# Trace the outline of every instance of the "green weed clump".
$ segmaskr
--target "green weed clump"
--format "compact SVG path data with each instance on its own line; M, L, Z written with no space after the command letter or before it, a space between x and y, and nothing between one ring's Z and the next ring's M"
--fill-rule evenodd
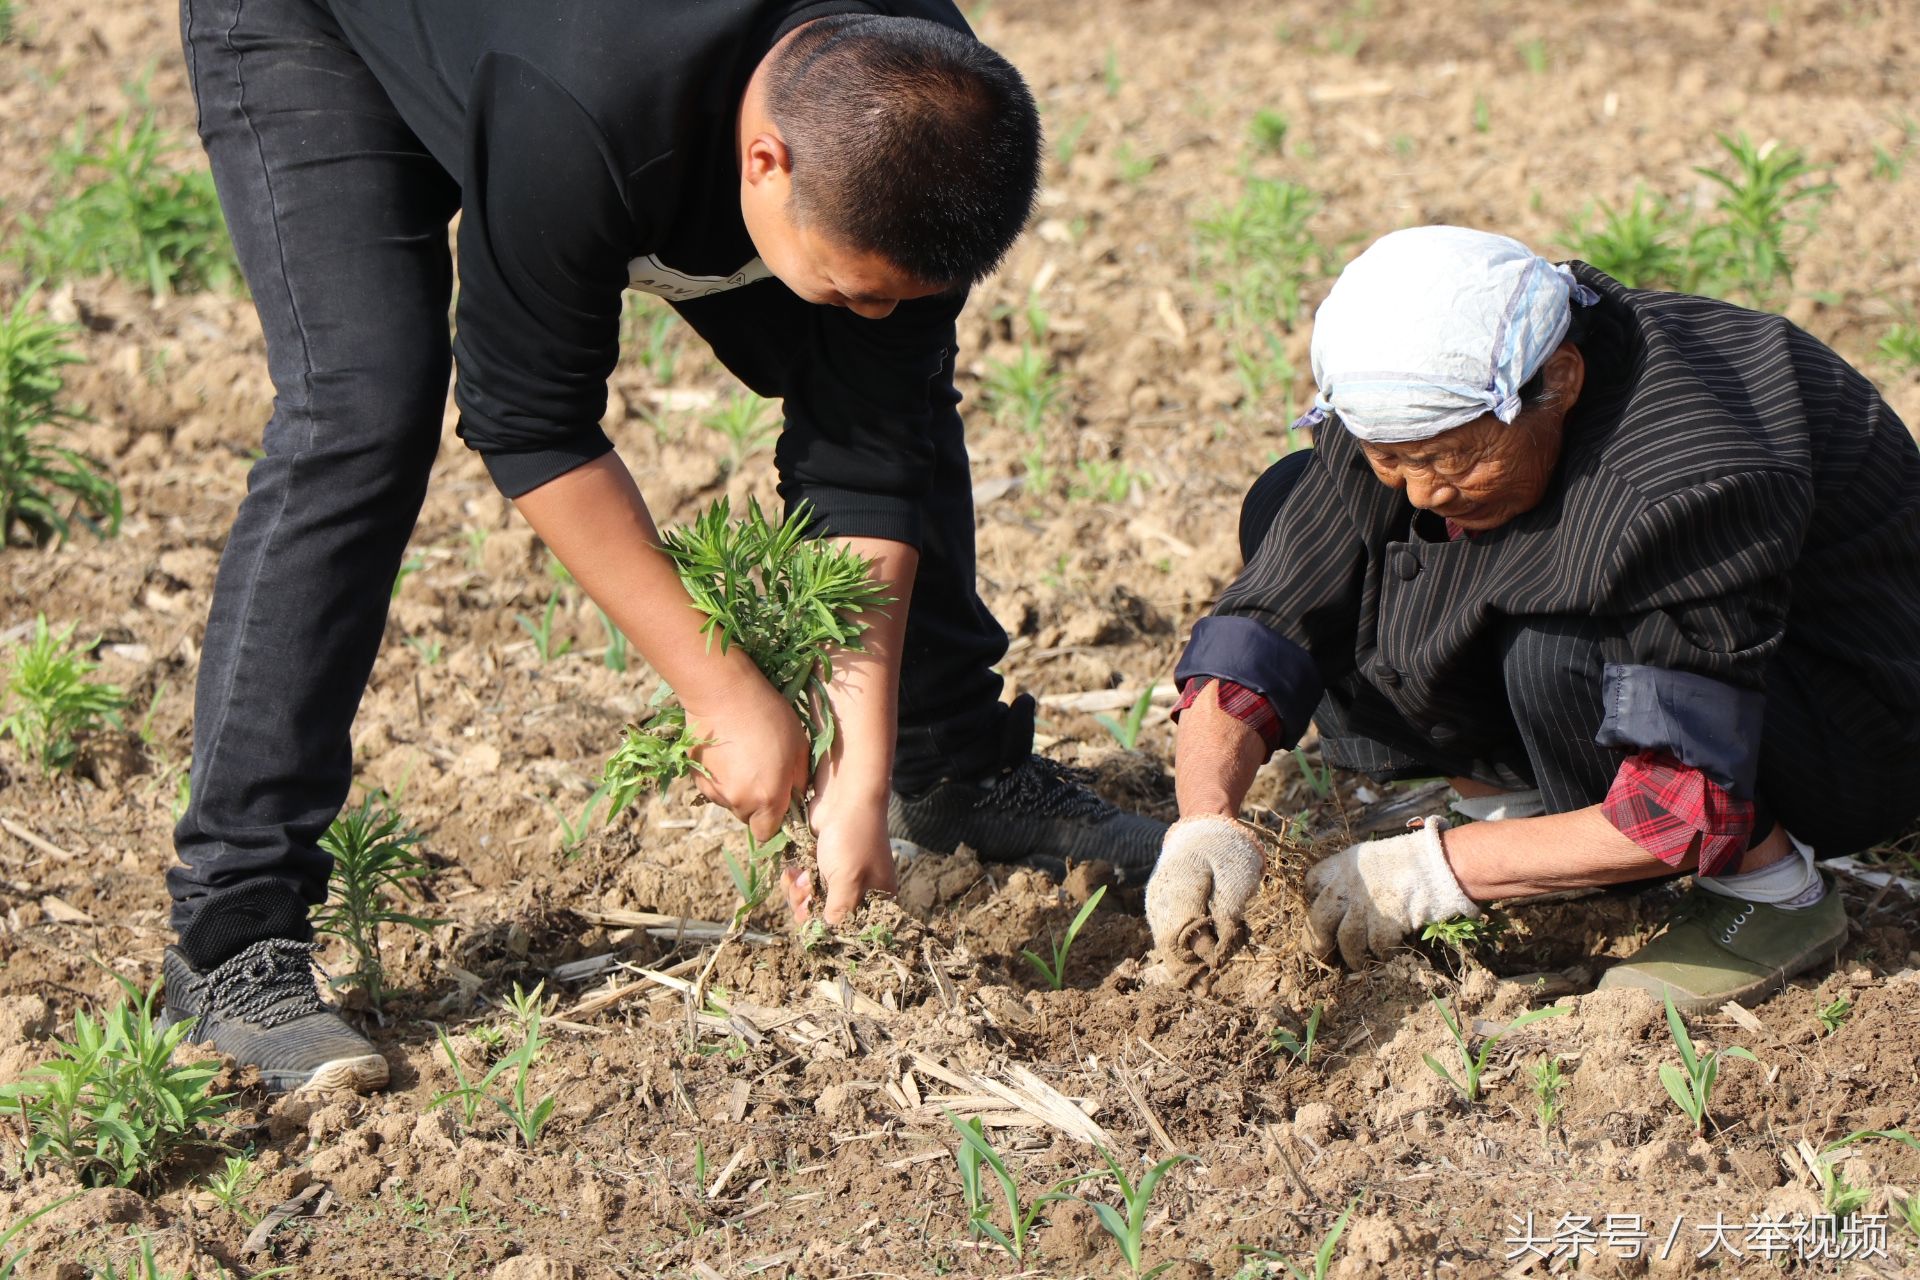
M203 168L177 169L168 158L183 149L166 138L151 108L121 116L103 135L82 126L54 152L49 162L57 192L56 203L43 219L22 218L15 254L31 274L46 278L111 275L136 280L157 297L209 289L230 290L239 280L238 266L224 223L210 171Z
M446 921L413 915L399 909L396 902L408 883L431 874L431 869L417 848L420 838L380 794L369 794L358 808L340 813L319 843L334 858L327 903L314 914L315 931L342 939L348 949L352 966L346 974L330 980L335 989L359 989L376 1011L389 993L380 952L380 930L391 924L427 932Z
M35 545L70 536L72 519L78 519L97 536L111 536L118 531L122 516L122 494L98 460L55 442L54 436L85 417L63 402L66 367L83 362L67 343L75 329L45 320L30 310L34 294L29 290L0 319L0 543L13 542L17 530Z
M893 603L862 556L833 542L806 537L811 515L802 509L780 524L770 521L755 501L742 519L734 520L724 498L703 511L690 526L662 533L662 548L673 563L696 608L705 618L703 632L724 651L737 644L789 701L810 736L812 764L817 765L833 746L837 726L827 698L835 652L859 652L867 625L860 615ZM666 694L658 700L663 704L645 723L630 728L603 771L613 817L642 793L661 787L700 768L692 753L701 745L686 722L685 711ZM790 825L805 823L797 801Z
M70 768L76 758L79 738L104 726L122 727L120 713L127 701L119 687L91 679L98 666L85 658L72 640L75 623L55 633L42 615L37 615L30 643L16 652L7 674L6 690L9 712L0 722L0 736L13 738L23 755L51 773Z
M124 991L99 1021L77 1012L72 1041L55 1041L56 1055L32 1070L24 1080L0 1087L0 1112L13 1112L26 1138L23 1162L29 1169L43 1162L61 1166L87 1186L147 1186L174 1157L190 1149L217 1144L203 1132L225 1113L228 1095L210 1093L219 1064L211 1060L176 1066L173 1053L191 1031L191 1018L165 1027L155 1011L159 984L143 993L127 979L114 975Z
M526 1150L530 1152L552 1117L558 1095L534 1098L530 1091L531 1073L549 1039L541 1033L545 1012L544 983L525 993L517 983L506 1005L519 1034L519 1045L498 1059L477 1082L469 1076L442 1028L438 1037L456 1080L456 1087L433 1097L428 1106L429 1111L449 1102L459 1103L465 1129L472 1130L484 1106L489 1102L505 1117ZM495 1092L496 1083L511 1075L505 1092Z
M1562 241L1573 254L1631 287L1658 288L1739 300L1758 306L1770 306L1792 286L1796 254L1817 229L1818 212L1835 188L1831 182L1814 181L1815 169L1798 149L1769 142L1756 145L1745 135L1718 137L1726 156L1719 168L1697 167L1695 171L1716 189L1711 210L1693 210L1663 196L1637 189L1631 205L1621 209L1602 202L1569 227Z
M1892 326L1879 342L1876 349L1881 359L1900 374L1911 374L1920 370L1920 324L1908 323L1899 323Z

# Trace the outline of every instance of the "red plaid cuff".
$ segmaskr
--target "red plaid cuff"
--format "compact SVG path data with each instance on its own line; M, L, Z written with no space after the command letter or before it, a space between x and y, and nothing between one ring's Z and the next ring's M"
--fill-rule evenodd
M1170 715L1176 723L1181 712L1193 704L1208 684L1218 685L1218 702L1221 710L1257 731L1270 752L1278 749L1283 735L1282 723L1271 702L1262 694L1232 682L1209 677L1194 677L1185 683L1180 697Z
M1754 804L1737 798L1699 771L1662 752L1644 751L1624 759L1602 805L1604 815L1619 830L1647 852L1671 866L1683 867L1691 856L1697 856L1697 875L1712 876L1729 866L1748 848L1754 825Z

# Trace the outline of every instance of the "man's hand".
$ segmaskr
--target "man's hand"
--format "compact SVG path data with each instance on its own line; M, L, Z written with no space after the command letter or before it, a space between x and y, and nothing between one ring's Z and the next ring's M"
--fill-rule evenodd
M808 783L809 738L790 704L763 678L741 680L713 706L688 707L688 724L703 744L695 749L694 757L708 773L693 775L700 791L712 801L736 814L748 827L756 840L766 841L781 829L795 796L803 794Z
M1175 972L1217 964L1241 938L1246 904L1260 884L1265 860L1257 840L1236 821L1215 815L1183 819L1169 828L1146 892L1146 913L1157 949Z
M890 894L898 888L893 857L887 834L885 794L853 802L846 791L829 788L819 793L813 805L813 826L818 842L817 858L825 892L824 918L828 925L838 925L859 908L868 892ZM813 885L805 869L791 866L782 877L788 903L796 922L806 922Z
M1442 818L1428 817L1420 828L1395 837L1355 844L1312 867L1306 875L1309 946L1324 961L1337 949L1348 966L1358 968L1369 953L1384 958L1412 929L1457 916L1480 916L1479 907L1461 888L1449 866L1441 837L1447 826Z

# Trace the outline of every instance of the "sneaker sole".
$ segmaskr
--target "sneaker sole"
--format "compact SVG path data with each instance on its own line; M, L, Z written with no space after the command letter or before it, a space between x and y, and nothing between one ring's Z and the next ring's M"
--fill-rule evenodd
M365 1093L383 1088L390 1079L389 1066L382 1055L372 1054L326 1062L309 1074L262 1071L262 1082L273 1092L288 1092L304 1089Z
M1836 957L1847 937L1844 928L1837 936L1812 950L1804 960L1793 968L1776 970L1743 986L1710 996L1692 995L1662 980L1643 973L1624 963L1607 970L1597 985L1597 989L1632 989L1645 991L1658 1000L1671 991L1676 1009L1683 1014L1698 1015L1715 1012L1731 1000L1747 1007L1753 1007L1783 990L1791 978L1830 962Z

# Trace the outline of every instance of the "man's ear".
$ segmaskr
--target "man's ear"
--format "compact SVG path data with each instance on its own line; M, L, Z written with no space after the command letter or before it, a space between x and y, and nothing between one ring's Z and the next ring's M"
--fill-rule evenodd
M769 130L757 134L747 143L742 156L743 180L750 185L759 185L770 177L791 177L791 156L788 148L777 132Z

